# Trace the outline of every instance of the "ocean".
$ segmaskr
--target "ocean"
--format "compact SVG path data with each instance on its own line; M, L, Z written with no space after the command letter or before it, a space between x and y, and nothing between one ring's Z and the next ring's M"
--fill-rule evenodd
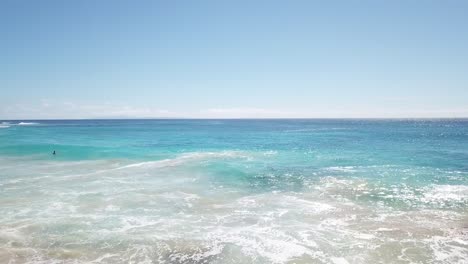
M0 121L0 263L334 263L468 263L468 120L461 119L367 120L351 119L179 120L161 119L157 120L76 120Z

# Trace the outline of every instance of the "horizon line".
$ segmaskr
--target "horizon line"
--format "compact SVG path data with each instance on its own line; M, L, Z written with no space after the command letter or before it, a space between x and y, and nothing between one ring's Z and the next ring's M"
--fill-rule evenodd
M418 119L423 120L446 119L444 120L455 119L468 119L468 115L467 117L222 117L218 118L210 117L125 117L81 118L40 118L36 119L32 118L20 119L0 119L0 121L53 121L76 120L411 120Z

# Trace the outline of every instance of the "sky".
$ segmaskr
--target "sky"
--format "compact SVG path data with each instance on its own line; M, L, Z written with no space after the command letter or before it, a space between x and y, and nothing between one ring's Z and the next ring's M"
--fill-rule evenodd
M0 4L0 119L137 118L367 118L468 117L468 0L368 1L316 1L312 0L270 1L203 1L115 1L47 1L2 0Z

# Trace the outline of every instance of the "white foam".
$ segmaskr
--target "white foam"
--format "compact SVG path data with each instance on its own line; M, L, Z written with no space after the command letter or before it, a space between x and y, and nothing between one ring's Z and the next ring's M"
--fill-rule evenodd
M227 158L249 158L244 152L236 151L223 151L221 152L201 152L185 153L175 158L170 159L166 159L155 161L140 162L123 166L115 169L123 169L139 167L147 167L158 168L176 166L188 162L198 161L206 159Z
M93 260L89 263L102 263L103 260L108 259L113 257L117 257L120 255L116 254L111 254L107 253L99 257L94 260Z
M22 126L37 125L39 125L39 123L35 122L21 122L16 125Z
M283 199L288 202L288 207L295 207L299 208L308 214L312 214L310 213L316 214L325 212L329 212L334 210L337 209L328 204L322 202L312 201L304 199L299 198L294 196L287 196Z
M335 264L349 264L349 262L345 259L341 257L331 257L331 261Z
M0 125L0 128L8 128L11 126L7 125Z
M144 228L144 227L153 226L158 224L162 222L163 221L157 220L152 220L147 217L136 217L131 216L127 217L124 217L121 221L121 226L118 228L111 231L121 232L126 233L124 232L129 232L130 230Z
M115 212L120 211L120 207L118 206L112 205L108 205L107 207L106 205L105 211L110 212Z
M333 167L329 167L326 169L332 171L349 172L354 172L356 171L354 166L331 166Z
M120 262L149 263L153 262L164 263L178 262L185 263L231 262L244 263L376 263L376 256L384 256L383 263L398 262L395 255L385 254L408 250L408 254L403 256L405 262L419 263L420 257L440 263L468 263L468 238L462 235L467 218L465 207L460 210L441 210L437 207L424 210L403 210L389 206L377 206L353 199L356 194L369 193L381 197L390 196L426 206L423 202L465 202L468 187L459 185L437 185L418 187L401 185L387 186L355 178L346 179L329 177L313 180L314 187L293 191L266 191L258 192L242 189L223 183L226 188L212 188L210 180L202 177L194 185L163 179L163 184L155 177L136 178L132 175L146 175L153 168L175 166L189 162L200 163L217 159L238 159L248 156L243 152L197 152L181 154L172 159L131 164L127 161L40 162L34 161L28 171L20 166L9 169L21 176L15 186L29 195L8 196L14 192L5 189L4 200L1 207L0 232L0 247L10 247L9 241L21 243L21 247L37 250L37 255L24 254L28 264L35 258L43 263L55 263L55 252L61 252L63 246L70 242L79 254L57 263L111 263ZM177 178L177 171L169 170L157 174ZM78 173L80 179L64 178L71 173ZM5 159L4 164L12 164L11 159ZM1 183L9 183L13 178L7 178ZM67 227L66 233L56 228ZM129 168L142 168L142 172ZM36 177L25 177L31 175L33 170ZM12 209L21 206L22 211ZM93 247L91 255L88 247ZM52 243L55 247L47 248Z
M255 259L256 257L260 256L266 259L271 263L285 263L290 260L304 255L312 255L315 253L303 245L297 240L281 231L269 228L270 227L253 226L248 227L234 228L229 230L221 229L209 236L219 243L231 243L240 247L243 254L250 256Z
M375 230L378 232L388 232L397 230L399 229L393 228L387 228L381 227Z
M426 192L421 200L424 202L429 203L452 202L468 202L468 186L462 185L434 185L430 190Z
M265 156L270 156L277 155L278 153L278 151L270 150L268 151L266 151L262 154Z
M461 239L457 238L453 238L453 234L448 236L434 236L431 238L425 240L433 251L434 260L441 263L468 263L468 249L464 243L457 243L457 241Z

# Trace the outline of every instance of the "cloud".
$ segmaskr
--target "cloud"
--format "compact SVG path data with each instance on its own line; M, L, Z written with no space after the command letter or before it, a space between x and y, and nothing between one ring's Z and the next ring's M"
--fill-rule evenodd
M126 105L112 103L94 104L80 104L72 102L62 102L58 103L42 101L40 104L17 104L0 106L0 119L70 119L93 118L133 118L137 117L142 118L158 118L171 116L174 114L167 110L150 107L137 107Z
M319 105L305 109L298 109L280 110L257 108L214 108L200 111L201 117L216 118L463 118L468 117L468 108L462 108L444 109L425 107L404 108L368 107L363 107L327 106Z
M106 102L101 104L80 103L72 102L55 102L43 100L34 104L29 104L21 103L6 105L0 105L0 119L59 119L130 118L432 118L439 118L448 117L455 118L468 117L468 108L461 108L445 109L426 106L397 108L383 107L359 107L333 106L314 105L306 109L287 109L289 110L248 107L209 108L201 110L169 110L151 106L135 106L124 104Z
M271 118L292 117L296 114L294 112L277 110L270 109L256 108L210 108L212 109L201 110L199 115L203 117L216 118Z

